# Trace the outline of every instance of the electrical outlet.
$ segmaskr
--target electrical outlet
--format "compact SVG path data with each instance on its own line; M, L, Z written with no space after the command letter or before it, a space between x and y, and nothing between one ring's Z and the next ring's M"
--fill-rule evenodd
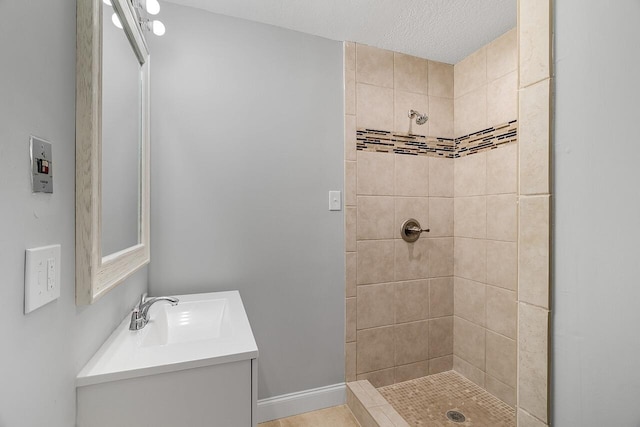
M25 264L25 291L24 312L26 314L60 297L60 285L61 245L53 245L44 247L29 249L26 250Z

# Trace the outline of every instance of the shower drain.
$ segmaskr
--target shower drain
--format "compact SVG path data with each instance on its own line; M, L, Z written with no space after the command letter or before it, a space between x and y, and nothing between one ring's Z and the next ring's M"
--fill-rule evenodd
M465 422L466 418L461 412L452 410L447 412L446 413L447 418L452 421L456 423L461 423Z

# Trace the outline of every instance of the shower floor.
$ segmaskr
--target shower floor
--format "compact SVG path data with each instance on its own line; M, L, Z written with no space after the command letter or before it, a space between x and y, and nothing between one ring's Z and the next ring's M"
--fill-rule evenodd
M465 378L453 371L446 372L383 387L378 389L381 394L406 421L411 426L440 427L464 426L487 427L515 427L516 423L514 409ZM449 421L446 416L446 412L452 410L459 411L466 417L466 421L461 423Z

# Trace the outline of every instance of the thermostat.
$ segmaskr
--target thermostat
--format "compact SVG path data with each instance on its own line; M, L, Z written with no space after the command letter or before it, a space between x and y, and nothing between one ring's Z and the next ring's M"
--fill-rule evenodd
M40 192L49 193L53 193L52 152L52 147L51 143L37 137L31 136L30 141L31 166L32 176L32 191L35 193Z

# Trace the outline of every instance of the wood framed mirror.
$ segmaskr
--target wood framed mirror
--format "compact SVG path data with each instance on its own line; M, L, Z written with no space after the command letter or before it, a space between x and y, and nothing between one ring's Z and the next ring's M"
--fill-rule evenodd
M76 305L85 305L93 303L149 262L149 207L149 152L150 132L149 97L149 53L136 10L130 0L77 0L76 101Z

